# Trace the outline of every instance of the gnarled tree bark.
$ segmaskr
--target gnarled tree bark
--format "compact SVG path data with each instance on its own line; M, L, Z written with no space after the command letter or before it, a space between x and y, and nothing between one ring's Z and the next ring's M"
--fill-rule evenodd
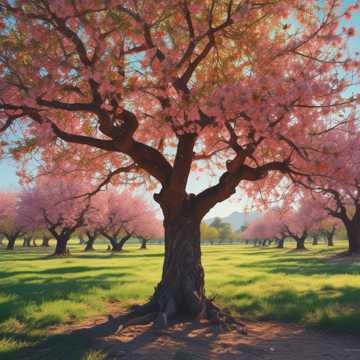
M195 317L202 315L206 312L206 302L204 282L204 270L201 263L200 236L200 223L192 218L190 213L187 217L185 214L169 221L165 221L165 253L162 277L160 282L157 287L153 296L158 305L158 310L161 315L158 320L166 323L166 318L180 312L190 314Z

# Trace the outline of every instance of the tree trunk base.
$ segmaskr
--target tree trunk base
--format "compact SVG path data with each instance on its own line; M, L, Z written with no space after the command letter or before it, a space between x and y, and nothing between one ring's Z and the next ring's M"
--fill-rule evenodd
M113 247L112 249L111 247L111 252L116 253L122 252L123 249L121 248Z
M147 303L140 306L134 306L130 312L124 315L115 318L110 315L109 320L112 329L116 329L113 333L118 333L131 326L152 324L154 329L162 330L167 328L170 323L179 323L191 320L196 321L207 320L210 325L217 325L221 329L227 330L235 328L242 334L247 335L247 329L246 324L238 320L225 310L221 310L211 299L206 299L204 312L200 314L195 318L185 313L180 312L169 313L169 305L165 311L160 311L160 303L156 300L152 299Z
M95 248L93 247L85 247L84 251L87 252L88 252L91 251L89 252L95 251Z

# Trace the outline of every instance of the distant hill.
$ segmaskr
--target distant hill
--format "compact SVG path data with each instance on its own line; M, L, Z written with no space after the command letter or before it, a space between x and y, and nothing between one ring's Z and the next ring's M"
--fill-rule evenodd
M243 225L247 225L254 220L260 217L261 215L260 213L256 212L238 212L236 211L226 217L220 217L222 221L231 224L234 230L236 230L240 229ZM210 218L203 221L207 224L211 224L214 219L215 218Z

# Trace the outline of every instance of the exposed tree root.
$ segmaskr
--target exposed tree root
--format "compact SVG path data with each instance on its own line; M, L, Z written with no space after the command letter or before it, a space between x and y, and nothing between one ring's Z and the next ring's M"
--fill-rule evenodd
M141 306L134 307L129 313L115 318L109 315L109 320L114 328L117 328L114 333L118 333L131 326L153 324L154 328L160 330L165 329L169 326L169 321L176 323L177 322L183 322L190 319L186 314L176 311L175 303L171 301L167 303L166 308L159 312L159 305L156 301L152 300L151 301ZM238 320L225 310L221 310L218 306L214 304L213 300L207 299L205 303L204 311L200 312L197 317L191 317L191 319L197 321L208 320L209 325L215 325L219 326L219 329L227 330L236 328L242 334L247 335L247 331L246 324Z

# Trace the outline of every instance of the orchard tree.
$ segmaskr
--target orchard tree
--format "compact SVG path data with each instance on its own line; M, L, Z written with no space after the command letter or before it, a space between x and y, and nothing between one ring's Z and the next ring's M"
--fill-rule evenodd
M84 251L95 251L94 244L96 240L100 235L103 228L104 220L104 211L106 214L107 207L107 203L108 197L101 192L97 192L91 196L91 207L85 214L85 220L86 226L82 228L78 229L78 234L80 245L86 243ZM86 236L87 240L86 242L83 236ZM90 195L89 194L82 194L84 195Z
M25 233L23 236L23 247L31 247L31 242L33 239L33 235L30 233Z
M342 226L342 222L338 219L334 217L330 216L326 218L326 219L322 221L321 226L321 232L324 237L326 242L328 246L334 246L334 238L336 233Z
M85 234L87 237L86 245L85 246L84 251L93 251L95 250L94 245L95 241L97 238L99 234L100 233L96 230L85 229Z
M243 238L247 240L251 240L255 242L260 241L276 241L279 248L283 248L286 235L283 227L282 216L280 209L272 209L267 211L260 217L251 222L248 226L243 233Z
M343 223L347 234L349 243L348 254L360 254L360 133L358 129L357 118L351 113L349 122L338 131L331 132L324 143L322 151L318 153L314 160L315 165L311 165L308 171L311 175L297 180L297 182L304 186L306 190L312 191L312 195L317 203L332 217ZM322 176L314 176L312 168L318 168L320 163L321 167L319 173ZM294 191L300 190L295 187ZM335 228L331 231L334 232Z
M102 235L110 241L112 247L112 251L117 252L122 251L123 247L128 240L133 236L139 237L143 236L145 238L152 235L151 225L157 226L155 223L151 224L154 220L153 211L142 197L138 196L132 196L129 191L119 192L114 189L111 189L107 191L99 194L102 198L100 231Z
M45 227L56 240L55 256L63 256L68 254L67 244L73 234L81 227L85 225L85 214L89 211L91 204L90 199L79 198L82 194L87 193L88 189L84 185L70 177L56 177L46 178L40 177L35 186L23 191L20 198L19 213L23 220L41 228Z
M23 225L20 220L19 216L18 207L19 194L16 192L8 192L2 191L0 194L0 235L4 236L8 241L7 250L13 250L14 248L16 239L17 239L24 234L24 229Z
M289 209L285 210L285 214L282 219L282 231L288 236L292 238L296 241L296 250L305 250L305 241L310 234L319 234L321 227L321 222L329 216L320 205L311 197L303 197L296 203L297 209Z
M342 111L356 100L344 95L356 63L346 57L345 42L355 31L351 28L339 29L339 21L350 16L356 5L342 11L342 1L292 0L276 1L228 0L186 0L180 1L154 0L64 0L54 1L0 0L2 16L0 74L1 132L21 124L27 136L13 143L11 137L2 142L4 152L10 150L15 158L25 160L40 147L45 161L49 160L68 170L75 162L83 171L87 166L89 176L108 178L127 170L139 174L152 189L157 182L161 189L153 196L163 211L165 231L165 254L162 278L151 301L132 315L147 313L160 325L166 325L168 317L184 312L196 317L204 317L219 321L219 310L206 297L200 247L200 223L209 210L235 193L238 186L254 192L260 188L271 189L285 176L291 172L315 133L319 137L333 125L326 121L330 111ZM186 193L190 172L205 171L219 175L217 183L197 194ZM310 146L309 152L317 150Z
M162 222L156 215L155 211L151 210L150 210L145 213L141 213L141 217L138 221L139 225L135 231L135 235L141 242L140 249L147 249L147 245L148 241L153 240L158 240L163 239L164 235L164 230Z

